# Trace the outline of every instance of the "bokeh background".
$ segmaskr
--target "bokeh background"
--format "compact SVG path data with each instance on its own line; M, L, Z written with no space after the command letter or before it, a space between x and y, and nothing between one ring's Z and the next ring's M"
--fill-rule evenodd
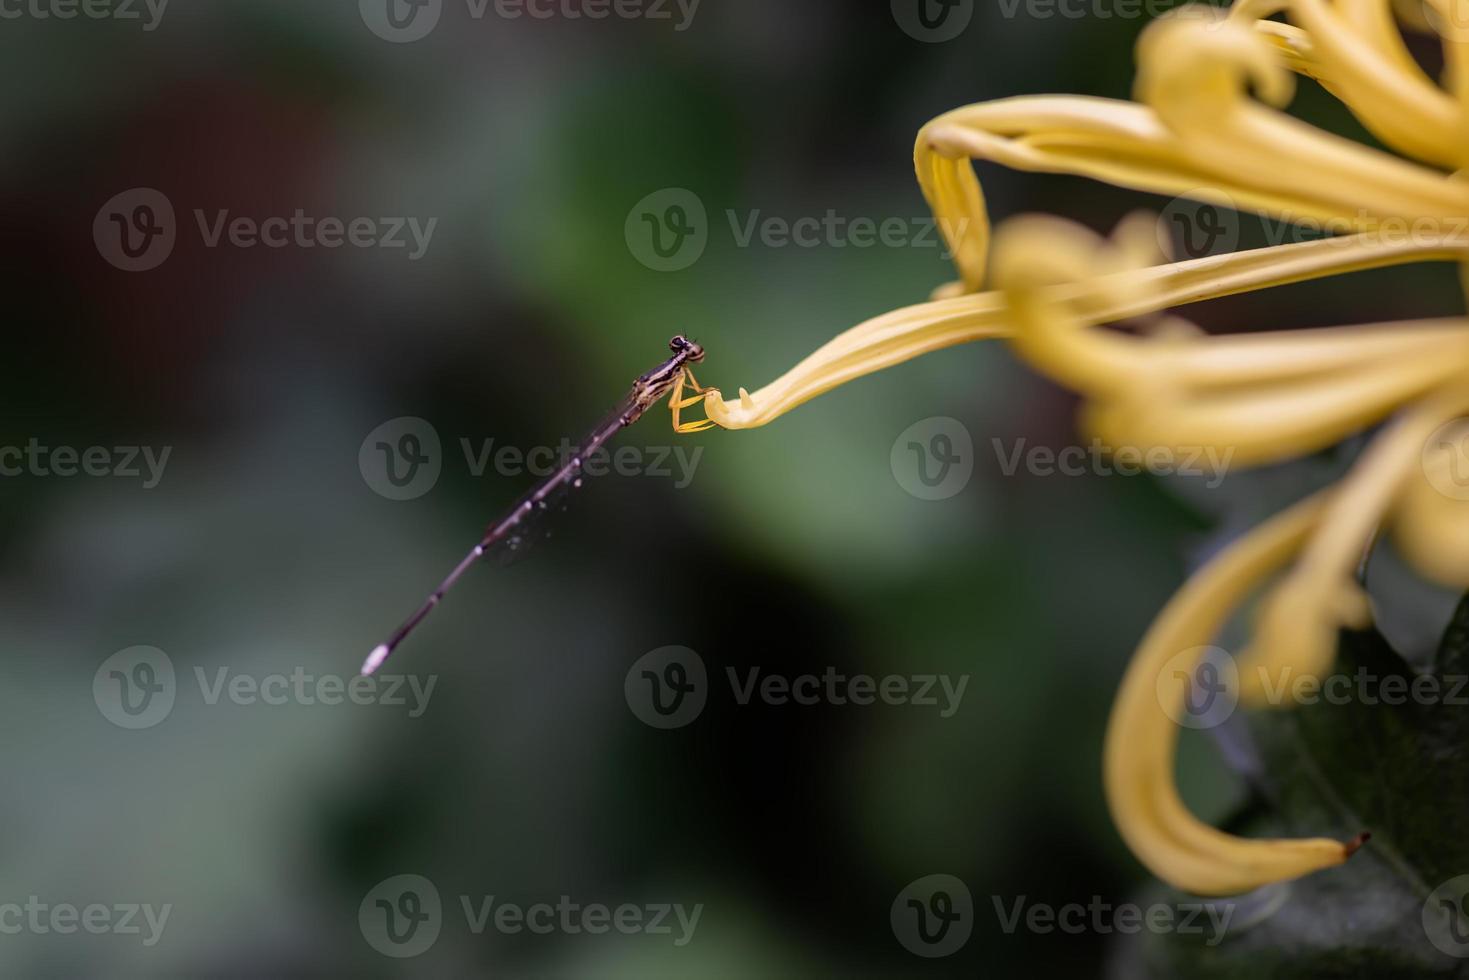
M704 0L692 12L590 21L568 0L547 20L446 0L434 30L409 44L387 38L369 0L172 0L159 16L54 17L66 4L26 0L0 17L0 267L7 303L0 446L167 448L162 479L39 473L0 478L0 726L7 752L0 798L0 903L170 905L163 935L0 934L0 972L9 977L1014 976L1043 969L1100 977L1126 936L1006 931L996 906L1129 901L1147 881L1105 816L1099 750L1112 695L1136 640L1193 563L1232 531L1337 472L1354 448L1209 490L1183 480L1004 473L995 447L1074 445L1073 401L994 344L953 348L832 392L761 430L674 438L661 409L621 437L644 469L677 448L692 470L589 479L532 557L505 568L477 569L386 670L434 683L427 705L267 703L211 692L221 679L346 678L531 477L472 470L463 445L553 446L587 427L685 330L709 349L700 379L728 390L765 384L843 328L924 297L952 271L932 235L894 245L742 243L729 220L899 219L912 235L927 215L910 168L912 136L927 118L969 101L1051 91L1127 97L1139 20L1097 3L1078 18L970 3L964 29L941 43L913 36L887 2ZM1458 309L1452 271L1410 268L1260 294L1188 311L1212 330L1275 328L1438 314ZM657 936L474 933L460 897L528 905L564 896L584 904L703 903L692 942ZM961 707L738 704L725 670L969 677ZM210 245L196 219L293 217L438 219L427 248ZM1169 203L1066 178L1023 175L981 167L995 218L1044 209L1105 229L1132 209ZM973 894L973 936L951 957L919 958L894 936L889 909L908 883L935 873L958 876ZM672 644L696 651L709 671L708 705L687 727L657 731L630 710L623 681L639 657ZM413 959L383 955L358 913L380 882L406 873L431 880L444 904L438 941ZM957 419L972 437L972 478L953 497L919 500L892 454L902 432L934 416ZM368 433L405 416L424 420L440 440L438 481L411 500L389 500L363 464ZM638 202L669 187L690 191L707 211L707 246L674 272L648 267L632 234ZM159 191L174 209L174 248L154 269L127 272L109 261L107 204L140 187ZM174 672L172 710L149 728L125 729L106 707L110 657L142 645L163 653ZM1186 796L1208 817L1225 815L1240 793L1207 740L1184 740ZM1305 87L1295 108L1318 124L1362 136L1330 99Z

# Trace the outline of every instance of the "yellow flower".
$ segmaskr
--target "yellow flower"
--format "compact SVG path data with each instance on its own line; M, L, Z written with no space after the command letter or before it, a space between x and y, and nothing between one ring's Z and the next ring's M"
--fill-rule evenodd
M1271 463L1322 448L1396 415L1340 485L1258 527L1200 571L1160 614L1130 666L1115 705L1104 752L1107 796L1121 833L1142 862L1176 887L1202 894L1229 894L1339 864L1361 841L1239 839L1209 827L1186 811L1174 786L1175 722L1197 658L1230 616L1265 586L1251 643L1237 660L1241 704L1263 707L1284 677L1321 677L1332 667L1339 628L1366 626L1371 613L1354 571L1379 528L1387 527L1422 574L1450 586L1469 589L1469 492L1456 493L1467 431L1455 423L1469 413L1469 319L1457 318L1211 337L1176 316L1156 316L1133 334L1103 327L1186 303L1334 274L1425 260L1464 261L1469 254L1469 185L1457 176L1469 155L1469 44L1445 31L1446 79L1441 87L1412 59L1394 17L1392 0L1240 0L1227 12L1189 6L1150 25L1139 42L1135 102L1064 96L1021 97L956 109L922 127L914 150L918 179L955 256L960 278L926 302L877 317L838 336L770 385L729 402L712 390L705 405L710 420L729 430L763 425L833 387L929 351L977 339L1005 338L1032 367L1084 395L1083 427L1128 455L1214 446L1241 464ZM1023 217L992 232L972 158L1030 171L1070 174L1326 228L1333 237L1180 262L1158 257L1153 222L1128 219L1108 241L1057 218ZM1292 98L1297 73L1320 82L1397 156L1320 131L1280 111ZM1451 25L1454 0L1429 0L1429 18Z

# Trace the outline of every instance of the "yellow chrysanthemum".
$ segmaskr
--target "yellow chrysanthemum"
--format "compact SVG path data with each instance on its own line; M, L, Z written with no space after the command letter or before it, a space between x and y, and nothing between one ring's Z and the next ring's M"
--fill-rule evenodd
M728 403L714 390L705 404L709 418L728 430L759 426L838 385L932 350L977 339L1005 338L1032 367L1084 395L1083 425L1105 443L1138 452L1212 446L1242 464L1263 464L1318 450L1397 414L1340 485L1260 526L1201 570L1159 616L1126 674L1108 730L1104 770L1109 803L1123 837L1147 867L1175 886L1201 894L1232 894L1341 863L1358 845L1330 840L1244 840L1208 827L1186 811L1173 784L1177 728L1170 713L1188 694L1188 672L1169 688L1179 657L1209 644L1228 617L1268 582L1250 647L1238 660L1241 703L1258 706L1270 701L1263 679L1323 675L1332 667L1339 628L1366 625L1370 609L1353 573L1379 527L1391 527L1403 551L1427 577L1469 589L1469 493L1456 493L1465 434L1450 424L1469 414L1469 320L1461 318L1211 337L1173 316L1138 334L1102 326L1195 301L1362 269L1469 256L1469 185L1457 176L1469 155L1469 43L1448 30L1457 0L1429 0L1426 19L1444 27L1446 78L1436 84L1409 54L1389 0L1241 0L1226 14L1209 7L1187 7L1150 25L1139 42L1136 102L1062 96L1023 97L959 108L932 121L920 131L914 153L918 179L955 256L960 278L928 302L888 313L841 334L773 383ZM1256 212L1284 221L1310 220L1340 234L1319 240L1172 263L1160 261L1151 222L1126 221L1109 242L1056 218L1019 218L992 234L972 158L1025 170L1086 176L1122 186ZM1397 156L1320 131L1281 112L1294 93L1295 73L1318 80Z

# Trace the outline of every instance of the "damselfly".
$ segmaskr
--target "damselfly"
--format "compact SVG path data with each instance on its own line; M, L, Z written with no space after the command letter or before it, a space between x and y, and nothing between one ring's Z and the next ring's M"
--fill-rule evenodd
M673 356L651 371L639 377L621 403L577 446L568 461L526 494L502 518L490 526L480 541L387 641L370 652L360 671L367 676L377 670L401 642L419 625L470 567L498 545L515 545L526 538L528 529L549 507L549 500L560 492L581 484L584 461L623 428L634 423L663 398L669 395L674 429L680 433L698 432L714 424L706 418L690 422L681 421L681 411L704 400L710 389L700 387L689 366L704 359L703 347L679 334L668 343ZM685 388L691 388L694 394L685 397Z

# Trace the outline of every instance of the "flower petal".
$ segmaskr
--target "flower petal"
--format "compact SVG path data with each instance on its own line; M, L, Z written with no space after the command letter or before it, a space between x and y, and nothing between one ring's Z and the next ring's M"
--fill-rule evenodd
M1056 300L1069 302L1090 322L1104 323L1151 313L1168 307L1313 278L1416 261L1457 258L1460 250L1433 240L1396 240L1371 235L1326 239L1196 259L1116 273L1095 281L1054 286ZM853 327L829 341L771 384L728 403L719 392L711 392L705 403L706 414L723 428L740 429L764 425L803 403L839 385L934 350L964 342L1013 336L1015 322L998 293L991 292L933 301L892 311ZM1438 334L1431 324L1423 328L1430 337ZM1224 346L1233 349L1238 342L1228 340Z
M1362 628L1369 615L1365 597L1353 576L1379 526L1391 512L1420 467L1425 442L1447 420L1469 411L1469 386L1457 378L1406 413L1374 441L1336 491L1291 573L1276 587L1262 609L1247 662L1279 683L1287 666L1293 675L1321 678L1335 658L1337 634L1341 627Z
M1285 880L1342 863L1353 851L1353 845L1323 838L1299 840L1248 840L1226 834L1201 822L1186 809L1176 789L1174 774L1178 726L1165 708L1165 694L1181 705L1188 689L1183 683L1168 684L1173 677L1191 678L1198 656L1185 663L1191 650L1201 655L1228 618L1262 580L1289 561L1318 521L1326 500L1318 496L1270 520L1230 546L1191 578L1156 618L1126 671L1109 720L1104 749L1105 790L1113 820L1134 854L1158 877L1185 891L1205 895L1239 894L1275 881Z
M1331 90L1369 130L1397 151L1454 170L1462 165L1465 149L1456 137L1460 123L1460 109L1454 98L1434 84L1413 59L1394 24L1388 0L1338 0L1334 6L1318 0L1266 0L1260 3L1237 4L1231 11L1235 17L1258 17L1285 9L1293 22L1307 33L1311 59L1331 81Z

